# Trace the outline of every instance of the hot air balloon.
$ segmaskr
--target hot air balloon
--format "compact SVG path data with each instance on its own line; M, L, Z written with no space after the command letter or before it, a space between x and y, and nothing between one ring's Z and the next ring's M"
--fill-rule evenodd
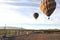
M35 19L37 19L39 15L38 13L34 13L33 15Z
M48 18L49 20L52 13L53 13L56 8L56 4L55 0L43 0L40 5L40 8L43 13L47 16L48 16Z

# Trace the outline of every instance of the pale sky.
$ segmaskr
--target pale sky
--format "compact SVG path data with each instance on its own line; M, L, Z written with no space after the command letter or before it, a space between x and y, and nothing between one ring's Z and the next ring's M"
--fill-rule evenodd
M0 0L0 26L4 26L6 23L6 26L12 26L17 27L21 27L29 29L60 29L60 0L56 0L57 5L55 10L51 16L49 21L48 19L49 18L45 15L43 13L40 9L40 2L43 0ZM39 16L37 20L34 19L33 15L35 12L39 13Z

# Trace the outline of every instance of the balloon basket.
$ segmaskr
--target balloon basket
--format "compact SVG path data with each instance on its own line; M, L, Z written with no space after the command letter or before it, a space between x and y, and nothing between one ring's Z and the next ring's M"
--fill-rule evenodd
M50 17L47 18L50 19Z

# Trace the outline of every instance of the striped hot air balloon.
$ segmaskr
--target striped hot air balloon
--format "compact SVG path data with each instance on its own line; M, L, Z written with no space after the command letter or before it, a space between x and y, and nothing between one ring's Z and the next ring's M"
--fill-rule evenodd
M40 8L43 13L47 16L48 16L48 18L49 20L52 13L53 13L56 8L56 4L55 0L43 0L42 2L41 0Z

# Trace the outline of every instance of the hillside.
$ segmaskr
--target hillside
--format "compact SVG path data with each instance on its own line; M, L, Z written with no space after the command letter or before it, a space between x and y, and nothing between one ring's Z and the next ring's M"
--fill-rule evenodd
M16 29L23 30L27 30L25 29L20 27L16 27L8 26L0 26L0 29Z

